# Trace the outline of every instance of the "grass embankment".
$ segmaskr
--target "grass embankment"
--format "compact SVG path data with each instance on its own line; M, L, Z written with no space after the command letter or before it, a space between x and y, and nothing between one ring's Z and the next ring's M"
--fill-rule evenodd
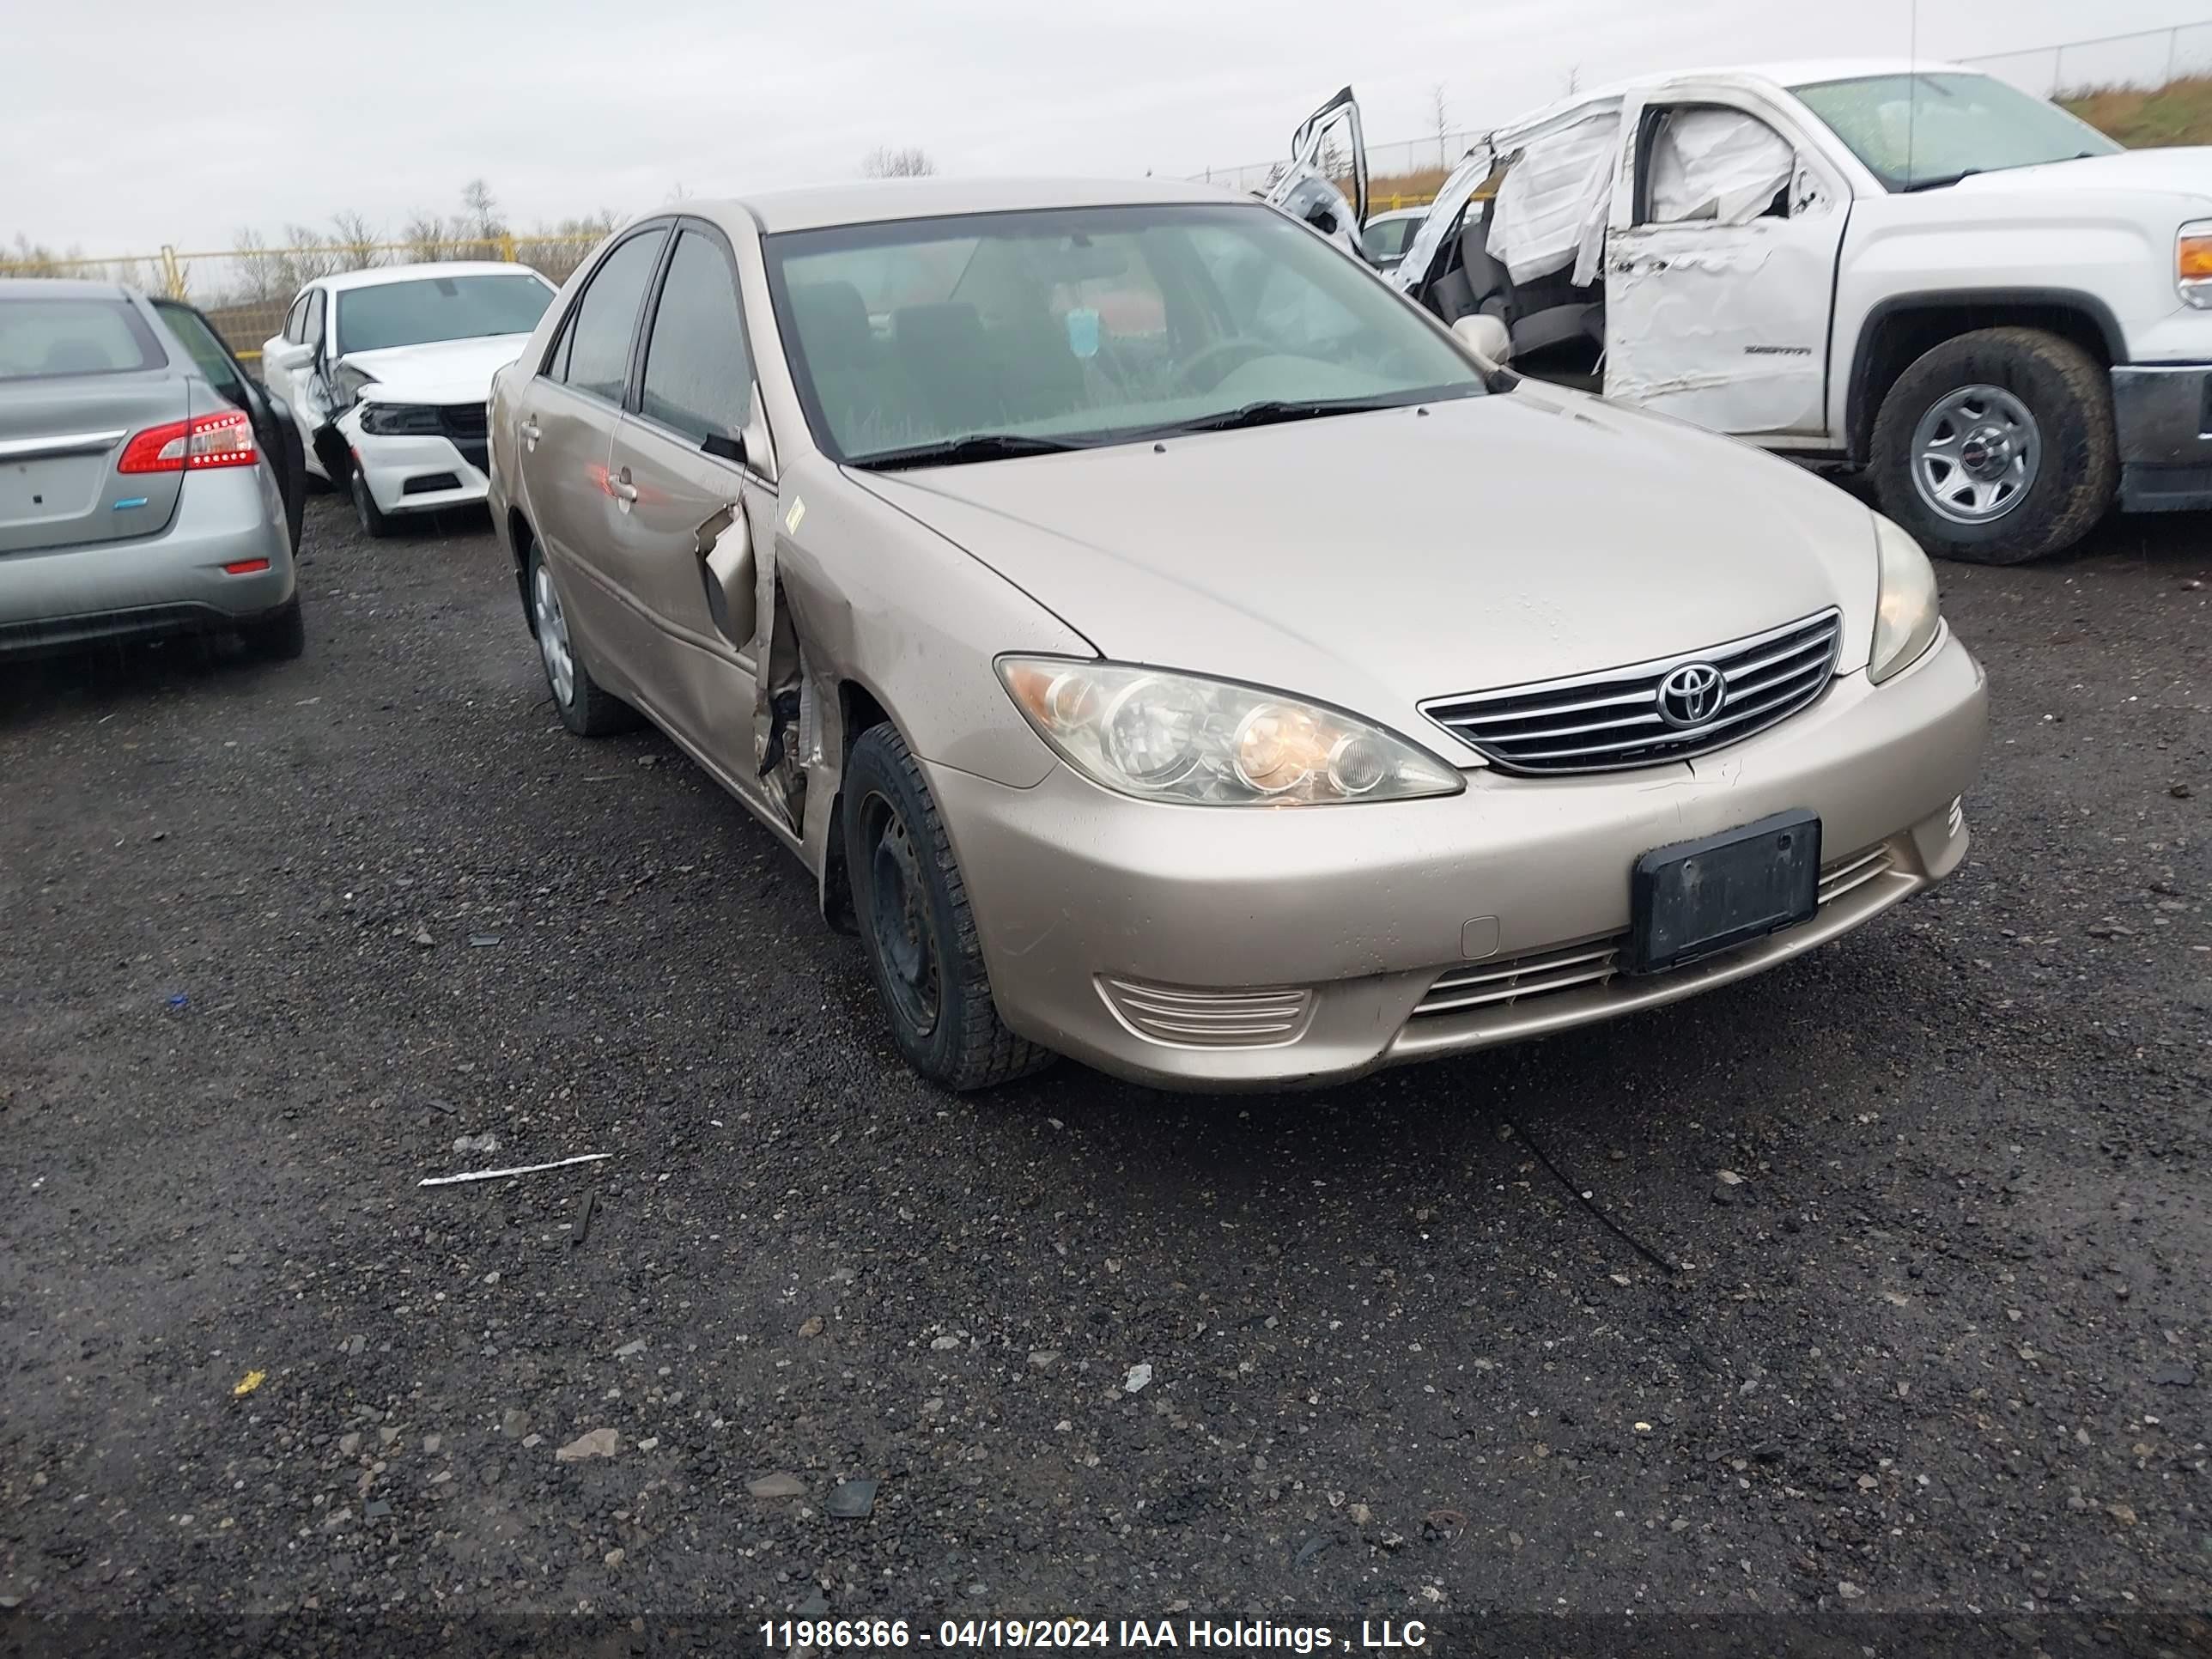
M2119 87L2087 89L2063 96L2059 101L2082 119L2129 148L2212 144L2212 76L2181 77L2156 88Z

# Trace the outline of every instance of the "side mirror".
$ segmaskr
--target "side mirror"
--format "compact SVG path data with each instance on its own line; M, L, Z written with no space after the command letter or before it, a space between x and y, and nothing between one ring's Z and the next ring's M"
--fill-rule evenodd
M314 347L307 343L288 343L264 354L264 369L289 373L304 367L313 360Z
M695 533L695 550L699 559L707 605L715 626L728 642L741 650L750 650L757 615L757 570L749 524L742 505L731 502L699 526Z
M1512 357L1512 346L1509 331L1504 320L1488 314L1472 314L1458 318L1450 327L1463 345L1489 369L1502 368Z

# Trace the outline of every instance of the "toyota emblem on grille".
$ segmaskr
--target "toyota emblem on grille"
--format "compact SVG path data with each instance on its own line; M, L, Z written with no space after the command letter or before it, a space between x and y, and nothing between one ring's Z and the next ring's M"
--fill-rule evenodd
M1718 714L1725 697L1725 682L1720 669L1706 662L1692 662L1673 668L1659 682L1656 696L1659 713L1667 724L1676 728L1692 728L1708 722Z

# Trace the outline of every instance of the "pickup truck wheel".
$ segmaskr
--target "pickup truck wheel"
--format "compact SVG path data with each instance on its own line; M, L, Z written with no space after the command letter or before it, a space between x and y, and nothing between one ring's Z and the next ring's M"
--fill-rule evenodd
M552 574L539 550L532 546L527 574L532 621L554 703L563 724L577 735L594 738L611 735L635 726L641 719L634 709L597 684L577 651L566 612Z
M1973 331L1938 344L1906 368L1882 402L1872 438L1871 468L1886 512L1936 554L1965 562L2008 565L2056 553L2079 540L2107 511L2114 497L2118 465L2108 379L2095 361L2071 342L2036 329L2005 327Z
M1012 1033L999 1018L961 872L921 768L894 726L872 727L853 745L842 786L846 854L860 933L896 1045L908 1063L933 1082L963 1092L1003 1083L1048 1065L1054 1056Z

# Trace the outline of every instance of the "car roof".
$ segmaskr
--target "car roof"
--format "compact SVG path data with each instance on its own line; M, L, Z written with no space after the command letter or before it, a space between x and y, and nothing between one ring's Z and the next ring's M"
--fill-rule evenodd
M498 275L540 275L529 267L520 264L490 261L454 261L371 267L333 274L317 280L319 285L336 292L432 277Z
M21 277L0 277L0 298L64 298L116 300L133 297L134 291L113 282L81 278Z
M1947 62L1900 58L1838 58L1681 69L1640 75L1568 95L1492 129L1486 137L1501 143L1525 142L1541 130L1556 130L1614 108L1632 94L1645 96L1680 86L1694 85L1790 90L1826 82L1907 74L1981 74L1985 72Z
M1223 187L1164 179L1121 179L1031 178L924 179L865 181L769 191L714 203L684 202L683 211L750 216L763 233L1000 211L1176 203L1214 203L1238 199Z

